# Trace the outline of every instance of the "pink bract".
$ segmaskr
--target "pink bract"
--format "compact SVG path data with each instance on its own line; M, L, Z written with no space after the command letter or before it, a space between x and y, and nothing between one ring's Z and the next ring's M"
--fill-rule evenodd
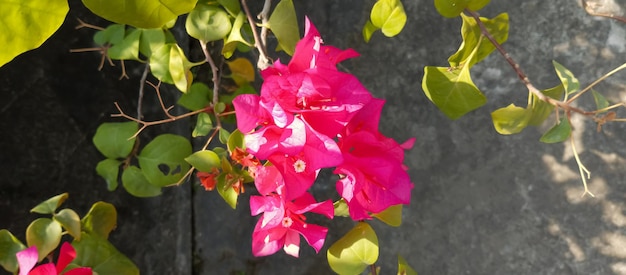
M37 248L34 246L31 247L16 253L19 267L19 275L54 275L59 274L73 261L76 256L76 251L69 243L64 242L61 247L56 265L52 263L43 264L34 268L33 268L37 262L38 256ZM73 275L90 275L94 273L89 267L79 267L78 268L74 268L62 274Z

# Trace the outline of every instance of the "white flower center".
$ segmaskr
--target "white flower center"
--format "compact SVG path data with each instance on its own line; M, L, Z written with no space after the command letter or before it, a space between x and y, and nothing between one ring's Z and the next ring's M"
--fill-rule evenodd
M299 159L293 164L294 169L296 173L300 173L306 170L306 164L303 160Z

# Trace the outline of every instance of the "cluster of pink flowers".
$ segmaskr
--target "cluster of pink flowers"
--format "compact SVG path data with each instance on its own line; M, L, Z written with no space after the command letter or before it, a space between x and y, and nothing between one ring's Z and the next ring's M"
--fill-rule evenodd
M252 215L264 213L254 229L252 247L254 255L261 256L273 254L282 248L290 255L297 257L299 252L300 234L318 253L323 245L328 229L314 224L307 224L304 213L313 212L333 218L334 210L332 201L317 202L308 191L321 169L335 167L334 173L341 177L336 183L338 192L347 203L350 215L354 220L371 219L370 213L378 213L393 205L409 204L412 184L403 164L404 150L412 147L413 139L401 145L378 132L378 125L384 101L373 97L355 76L337 70L337 63L359 55L353 49L341 50L335 47L322 45L322 39L316 28L306 19L305 36L298 42L292 60L286 66L279 61L261 72L264 82L259 95L246 94L236 97L233 102L236 112L238 128L245 136L246 151L258 159L270 161L271 165L248 167L254 172L255 184L261 196L252 196L250 203Z
M64 242L61 247L58 259L56 264L50 263L43 264L36 267L35 266L38 260L38 251L36 246L32 246L17 253L16 256L19 267L19 275L55 275L59 274L72 275L90 275L94 273L90 267L79 267L73 268L63 273L66 268L76 257L76 251L69 243Z

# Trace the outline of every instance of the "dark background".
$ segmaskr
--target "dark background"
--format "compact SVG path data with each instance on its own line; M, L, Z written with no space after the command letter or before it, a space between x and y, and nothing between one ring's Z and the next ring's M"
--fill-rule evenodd
M309 15L328 45L356 49L362 56L342 63L342 69L352 72L377 96L387 100L381 124L381 131L401 142L411 137L418 138L415 147L407 153L406 162L415 185L411 205L403 210L404 225L394 229L373 220L381 245L379 263L383 274L396 274L396 254L402 255L420 274L626 274L626 124L610 123L598 134L593 121L574 117L575 141L583 162L592 173L589 185L596 198L582 197L582 184L568 143L547 145L537 141L550 124L529 129L516 136L501 136L493 130L489 112L512 103L524 106L528 93L504 59L495 53L472 69L473 80L489 99L487 105L456 121L450 121L427 100L420 88L424 65L446 66L448 58L460 45L460 19L446 19L437 14L431 0L403 0L409 20L401 35L390 39L377 33L367 45L360 34L374 1L350 0L295 1L300 23ZM108 25L83 8L79 1L70 1L71 10L60 30L39 49L24 53L0 69L0 91L4 99L0 106L0 228L7 228L23 241L26 225L39 216L27 211L45 199L67 191L71 197L63 206L75 209L83 216L95 201L111 202L118 210L118 226L109 240L138 265L143 274L330 274L324 251L317 256L311 248L303 244L300 260L281 253L257 259L250 252L250 237L256 218L250 216L245 194L234 211L214 192L208 193L189 183L165 190L161 197L143 199L130 196L121 188L111 193L93 169L102 158L90 141L97 127L115 112L113 102L119 102L123 109L134 115L143 65L127 62L130 79L117 80L121 73L120 64L98 71L99 53L69 53L70 49L92 47L93 30L75 30L76 17L94 25ZM511 25L509 39L504 45L537 87L546 88L559 84L551 64L554 59L572 71L584 86L626 61L626 26L621 22L589 16L575 0L492 1L480 14L489 18L508 11ZM595 88L613 102L626 102L626 77L621 72ZM338 217L332 223L320 221L331 228L324 250L352 227L352 221ZM146 138L164 131L189 135L189 120L148 129ZM160 110L150 89L144 98L147 119L159 119ZM626 2L622 1L597 1L617 14L623 14ZM312 192L322 196L332 192L335 183L322 180ZM178 92L165 87L166 100L173 104ZM585 96L578 105L592 109L593 100ZM193 51L195 41L186 41L182 48Z

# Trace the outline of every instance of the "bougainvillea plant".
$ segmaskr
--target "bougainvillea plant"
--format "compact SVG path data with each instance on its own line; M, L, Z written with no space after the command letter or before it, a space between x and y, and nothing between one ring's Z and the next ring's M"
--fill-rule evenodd
M234 209L247 185L254 185L255 194L249 197L251 215L259 217L252 234L252 251L255 256L267 256L281 251L298 258L302 238L318 253L323 249L328 228L306 221L311 212L329 218L348 217L354 221L355 227L326 250L328 263L335 272L342 274L360 274L369 266L372 274L377 274L378 239L369 221L376 218L392 226L400 226L402 206L410 203L413 184L404 162L405 152L413 147L414 139L399 143L378 130L385 101L374 97L355 76L338 69L338 63L359 56L353 49L340 49L326 44L310 19L297 17L293 0L264 1L256 18L245 0L141 0L82 0L83 4L95 14L114 23L103 28L79 20L79 28L93 28L96 47L71 50L75 52L95 51L103 55L100 68L106 63L121 62L122 77L127 77L124 64L132 60L144 64L136 116L131 116L115 103L118 113L111 115L127 121L103 123L96 131L92 142L105 158L94 169L105 179L109 190L115 190L120 183L128 193L140 197L159 196L163 188L182 184L190 179L209 191L214 190ZM556 115L556 124L540 140L549 144L570 139L587 195L586 177L571 136L570 116L576 113L591 118L601 127L605 123L626 120L618 117L614 109L626 106L623 102L611 104L599 93L592 91L597 109L589 112L575 107L572 102L590 90L596 82L582 89L573 74L557 62L553 62L562 84L548 89L537 89L501 45L507 40L509 27L508 14L503 13L489 20L476 13L491 1L487 0L434 0L435 8L442 16L461 19L462 44L443 67L425 66L422 87L425 94L448 118L457 119L485 104L486 97L471 80L470 68L497 50L504 57L528 89L528 104L525 108L511 105L492 112L493 126L502 135L517 134L528 126L536 126L547 120L553 111ZM73 246L76 256L67 273L87 271L86 267L101 275L100 262L84 258L91 246L106 246L116 257L115 270L136 274L136 268L106 241L111 228L111 216L87 216L79 221L77 214L68 210L55 211L64 196L52 198L43 214L52 214L53 218L32 222L40 227L55 229L28 242L29 249L7 231L0 231L0 244L10 248L0 253L0 262L7 271L24 273L54 267L48 263L31 270L36 249L39 262L59 245L62 228L75 238L71 245L63 245L55 275L68 260ZM20 32L38 33L32 37L18 36L10 51L0 52L0 66L20 53L37 47L58 28L67 13L67 2L62 0L45 1L34 0L28 5L8 2L0 12L14 28L0 34L0 41L7 41ZM366 42L379 30L387 37L396 36L408 20L400 0L376 0L363 28L363 37ZM195 127L189 136L204 145L197 151L188 136L164 133L146 142L141 132L149 126L173 122L185 118L195 119ZM318 200L309 192L323 169L333 169L338 201ZM184 21L185 32L197 42L204 58L197 62L190 61L172 31L177 20ZM145 121L142 111L144 89L147 83L156 91L165 119ZM189 111L175 115L161 95L161 84L170 85L182 92L176 104ZM416 274L403 258L398 258L398 274ZM198 72L208 66L211 81L198 81ZM287 61L276 58L281 50L289 57ZM626 67L623 65L602 77L599 81ZM113 213L109 205L96 204L110 210L93 213ZM276 53L268 50L269 44L277 44ZM304 23L304 36L300 36L300 21ZM227 124L236 125L237 129L229 132ZM36 8L42 5L48 7L45 13ZM148 81L149 72L158 83ZM107 222L94 223L92 219L103 219Z

